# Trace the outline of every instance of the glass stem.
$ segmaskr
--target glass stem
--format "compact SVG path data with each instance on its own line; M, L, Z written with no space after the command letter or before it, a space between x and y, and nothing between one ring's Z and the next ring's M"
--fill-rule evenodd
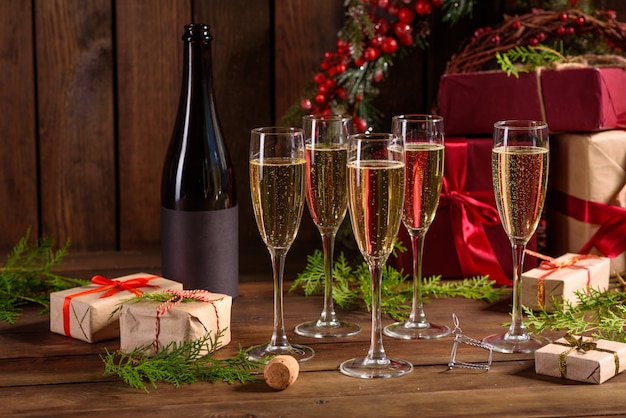
M275 249L270 252L273 271L274 285L274 319L273 332L270 344L272 346L283 347L287 347L290 345L287 338L284 325L283 294L283 277L285 261L287 250L283 249Z
M415 231L409 231L411 239L413 268L413 293L412 308L408 322L410 323L428 326L428 322L423 309L422 286L422 263L424 242L424 238L426 233L426 229L420 229Z
M335 238L335 234L332 232L325 232L321 234L322 238L324 258L325 282L324 305L319 321L320 323L329 324L337 322L336 315L334 308L333 293L333 257Z
M528 338L524 328L522 312L521 289L521 278L524 255L526 245L523 243L512 243L513 263L513 296L512 321L506 336L509 337L518 339Z
M385 260L368 260L371 279L372 299L372 304L371 308L372 312L371 342L366 361L367 362L382 364L388 362L383 345L382 335L381 314L381 293L383 266Z

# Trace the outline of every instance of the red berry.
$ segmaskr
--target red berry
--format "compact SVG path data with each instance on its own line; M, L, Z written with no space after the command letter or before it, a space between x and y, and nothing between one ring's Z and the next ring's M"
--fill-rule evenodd
M389 0L378 0L378 7L385 9L384 8L388 7L389 3Z
M383 52L387 54L391 54L395 52L398 48L398 44L396 40L392 37L388 37L383 40L383 41L381 45L381 48Z
M341 87L339 87L336 91L337 96L341 99L344 100L347 98L347 92L345 88Z
M335 80L331 78L332 79L327 79L324 83L324 84L328 89L332 89L336 86L336 82Z
M534 37L529 40L529 45L534 46L538 45L539 44L539 40L535 37Z
M324 84L322 84L318 86L318 93L322 95L326 95L328 94L330 90L329 87Z
M341 74L345 72L347 69L347 67L345 63L340 63L342 64L338 64L335 68L335 72L338 74Z
M411 23L414 19L414 14L412 10L407 7L402 7L398 12L398 19L402 22L407 23Z
M334 55L332 52L325 52L324 55L324 59L328 61L332 59Z
M475 30L474 35L474 36L478 38L479 37L484 33L484 29L483 28L479 28Z
M569 27L569 26L565 28L565 31L567 35L571 35L570 36L575 34L575 29L573 27Z
M383 19L379 19L375 24L375 32L380 35L385 35L389 30L390 26L388 21Z
M312 104L310 100L308 99L303 99L300 104L302 109L306 110L310 110L312 108Z
M366 131L367 127L367 123L364 118L356 117L354 119L354 123L356 127L358 132L362 133Z
M565 14L564 12L558 15L559 20L563 22L564 22L568 20L568 16L566 12Z
M363 55L363 59L366 61L374 61L379 55L377 48L372 47L368 47L364 50Z
M512 27L513 29L517 29L521 27L521 22L518 20L514 20L516 21L512 22Z
M372 78L372 81L377 83L378 82L382 81L384 75L382 71L376 71Z
M418 14L421 15L425 15L430 13L431 11L431 3L427 0L418 0L415 5L415 9Z
M611 20L615 20L617 17L616 11L609 9L607 10L606 11L606 15L607 19Z
M410 24L402 22L396 22L394 25L394 32L398 38L402 38L403 36L410 35L412 31L412 28Z
M355 66L357 67L361 67L364 63L364 59L361 57L359 57L359 58L355 60Z
M326 81L326 76L322 73L316 73L314 76L314 82L317 84L321 84Z
M441 7L443 3L443 1L441 0L431 0L431 4L436 7Z
M491 37L490 41L496 45L500 43L501 39L499 35L495 35Z
M536 36L539 42L540 40L540 42L546 39L546 34L543 32L541 32L536 35Z
M557 28L556 33L561 36L565 34L566 30L565 31L565 27L561 26Z
M411 34L410 33L399 37L398 41L400 45L405 46L407 47L412 45L413 43L413 38Z
M314 101L318 104L321 104L325 102L326 101L326 97L322 94L318 94L314 97Z

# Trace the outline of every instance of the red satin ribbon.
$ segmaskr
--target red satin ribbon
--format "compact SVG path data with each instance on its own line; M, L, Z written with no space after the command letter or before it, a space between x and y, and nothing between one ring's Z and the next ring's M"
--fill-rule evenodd
M124 281L110 279L97 275L92 278L92 283L100 286L85 291L69 295L64 298L63 307L63 315L64 331L66 336L71 336L70 323L70 312L71 300L77 297L100 292L107 292L99 297L104 298L109 297L121 291L125 290L140 296L144 292L138 289L140 287L150 287L157 288L160 286L148 284L148 281L158 278L158 276L154 276L131 279Z
M449 206L452 233L457 254L464 276L474 275L478 272L488 273L491 279L502 285L512 285L511 279L504 273L497 259L484 229L484 225L499 225L499 216L495 206L494 193L492 189L471 191L465 190L468 165L467 157L468 149L467 141L446 142L445 159L445 172L440 199L439 210Z
M552 274L564 268L579 269L586 270L587 274L586 292L589 293L589 289L591 284L591 270L585 266L580 266L575 263L587 259L595 259L599 258L598 256L589 254L585 255L576 255L564 261L560 262L551 257L526 249L526 253L542 260L538 267L538 268L549 271L538 278L537 287L537 298L538 306L542 307L545 306L545 279Z
M185 299L194 299L203 302L209 303L213 306L216 317L217 335L220 333L219 316L218 310L214 300L208 296L212 293L205 290L170 290L165 291L173 296L172 297L158 306L156 310L155 337L153 345L155 354L158 353L159 345L158 340L160 332L160 317L164 315L165 313L179 304Z
M579 221L599 225L601 227L577 253L589 253L594 246L600 253L609 258L613 258L626 251L626 209L616 206L595 202L588 201L571 196L557 190L551 189L548 197L550 206L563 213Z

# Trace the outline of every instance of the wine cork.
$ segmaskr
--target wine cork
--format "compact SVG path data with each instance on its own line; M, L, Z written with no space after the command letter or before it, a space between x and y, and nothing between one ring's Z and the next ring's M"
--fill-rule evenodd
M264 376L267 384L272 388L282 390L286 388L295 382L299 373L299 364L294 357L287 355L278 355L267 363L264 368Z

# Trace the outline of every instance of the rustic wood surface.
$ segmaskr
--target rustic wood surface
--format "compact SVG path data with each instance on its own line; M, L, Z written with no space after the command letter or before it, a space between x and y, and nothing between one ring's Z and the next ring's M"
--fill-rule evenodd
M323 302L319 296L305 297L297 292L285 294L285 318L290 341L308 344L316 350L315 358L301 364L300 375L294 384L283 391L270 389L262 379L253 384L198 383L177 388L161 382L148 393L128 387L116 377L104 376L100 354L118 347L118 340L89 344L49 332L49 316L38 314L36 307L29 306L15 325L0 324L0 400L3 416L104 416L127 417L134 416L169 417L174 415L229 417L312 417L316 416L401 417L409 416L458 417L512 416L517 417L576 417L623 416L626 411L626 377L623 373L600 385L589 385L535 374L533 356L495 354L491 371L483 372L447 368L453 341L451 337L428 341L401 341L383 338L388 356L410 360L415 366L414 372L404 377L378 380L363 380L344 376L337 371L339 364L350 357L364 355L369 347L370 316L361 306L348 310L339 310L340 317L360 322L364 331L350 338L318 340L296 336L292 331L294 326L304 320L317 318ZM269 274L265 273L265 256L258 253L259 271L250 270L241 276L240 295L234 302L231 326L233 340L220 355L234 354L239 343L244 347L265 342L270 337L272 329L272 288ZM428 318L451 325L452 312L459 317L464 334L476 338L504 330L500 325L508 319L509 301L507 297L495 304L457 298L431 300L426 306ZM98 253L71 256L63 269L67 274L87 278L96 273L113 277L141 271L158 273L159 260L156 254L132 253ZM459 360L485 362L488 352L472 348L459 350ZM301 266L288 263L287 280L292 280ZM391 319L384 317L384 324L390 323Z

